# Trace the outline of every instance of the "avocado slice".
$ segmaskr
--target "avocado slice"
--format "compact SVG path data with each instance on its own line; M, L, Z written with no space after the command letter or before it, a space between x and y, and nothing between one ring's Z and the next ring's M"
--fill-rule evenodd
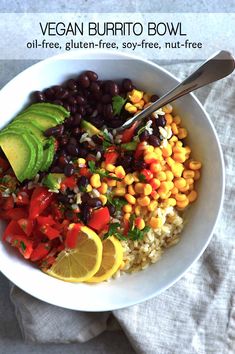
M48 175L43 178L42 183L44 185L48 188L52 190L58 190L60 187L61 182L64 178L65 180L65 175L61 173L49 173Z
M62 106L49 103L35 103L27 108L24 112L31 111L36 111L41 113L45 113L52 116L53 117L58 119L58 124L62 123L63 122L65 118L70 116L70 112L69 112Z
M37 126L44 131L52 127L57 125L58 123L55 118L54 118L50 116L46 115L46 113L32 112L28 111L30 112L25 112L17 116L15 120L18 121L26 121L33 122L37 123Z
M16 120L13 121L13 122L6 127L3 131L7 131L9 128L13 128L15 130L23 130L28 129L27 130L38 138L42 143L45 142L46 138L41 130L34 125L33 122L27 122L27 127L24 121Z
M36 153L32 144L30 140L27 135L19 133L6 132L4 133L0 133L0 145L12 168L18 180L21 182L30 176L35 163Z
M52 138L47 139L47 141L43 148L43 160L41 166L40 171L47 171L48 169L51 165L53 161L55 152L55 139L51 137Z
M103 135L102 131L97 128L89 122L85 120L82 120L81 123L81 127L87 132L90 137L92 137L94 135L98 135L103 136Z

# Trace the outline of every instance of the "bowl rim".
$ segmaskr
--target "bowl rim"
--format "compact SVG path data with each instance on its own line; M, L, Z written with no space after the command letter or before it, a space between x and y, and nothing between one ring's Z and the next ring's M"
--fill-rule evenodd
M59 304L59 301L51 302L41 294L37 295L33 290L31 290L29 285L20 283L15 279L13 275L9 274L1 269L0 270L8 279L18 287L27 293L36 298L50 304L68 309L87 312L96 312L111 311L126 308L143 302L151 299L168 289L184 276L194 264L201 256L207 247L211 240L220 215L222 210L224 198L225 186L225 168L222 150L220 142L217 133L208 113L206 111L199 99L191 92L190 95L203 112L208 122L213 133L218 148L219 156L219 161L221 168L221 187L219 191L220 197L220 203L217 212L215 215L215 221L210 234L200 252L180 274L172 280L168 281L165 286L164 286L150 294L145 296L140 300L129 300L120 306L104 308L99 309L95 308L84 309L79 307L74 308ZM6 89L11 84L20 76L31 70L35 67L43 66L45 62L48 62L58 60L81 60L85 58L93 60L92 56L98 56L98 60L135 60L143 62L154 69L157 69L178 82L180 82L180 80L167 70L159 65L149 60L138 57L140 56L125 53L105 50L82 50L78 51L74 50L74 51L67 52L52 56L34 64L22 71L9 81L0 91L0 93Z

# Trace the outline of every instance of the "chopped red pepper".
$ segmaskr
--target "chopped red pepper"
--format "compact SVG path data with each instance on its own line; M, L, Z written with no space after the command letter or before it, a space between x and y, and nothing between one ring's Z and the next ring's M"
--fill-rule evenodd
M49 216L39 216L37 217L37 221L39 225L52 225L56 224L55 220L53 219L51 215L47 215Z
M8 224L3 234L3 241L6 241L6 239L8 236L12 236L16 234L21 235L25 235L22 229L15 220L11 220Z
M49 240L52 240L60 236L60 231L48 225L43 225L45 226L41 226L40 231L47 236Z
M11 196L4 198L4 205L3 203L2 209L7 210L14 208L14 201L13 196L9 195Z
M27 236L30 236L33 230L34 225L34 221L30 219L26 218L22 218L17 221L18 224Z
M76 176L69 176L71 177L67 177L62 181L61 185L61 189L64 190L64 186L65 187L72 189L77 185L77 181L75 177Z
M127 143L131 141L134 135L136 127L137 128L139 124L139 123L137 120L132 126L124 131L122 135L122 143Z
M110 215L109 210L107 207L103 207L96 210L94 210L88 223L88 226L99 232L100 231L109 223L110 219Z
M29 204L29 195L24 191L20 191L17 195L16 199L16 203L18 206L27 205Z
M111 150L107 149L109 150L104 154L105 162L107 164L115 164L119 155L118 152Z
M46 242L48 243L39 243L35 249L32 252L31 257L30 255L30 260L34 262L39 260L46 256L49 252L51 248L50 243Z
M66 237L65 244L67 248L76 248L77 245L77 241L81 227L82 225L78 223L76 224L74 224L72 228L69 230L68 231Z
M84 176L88 178L90 178L92 174L88 168L87 167L83 167L79 169L79 175Z
M25 259L29 259L32 253L33 249L33 242L26 237L27 236L18 235L14 235L10 236L7 236L5 240L11 244L11 246L16 247L19 251L24 257Z
M22 218L27 218L28 214L26 209L22 208L11 208L13 209L6 210L4 213L5 219L12 220L18 220Z
M30 200L29 215L30 219L34 219L36 218L49 206L53 199L53 193L49 192L46 188L42 187L36 187L32 195L31 202Z
M147 169L142 169L144 170L141 170L140 174L144 176L146 180L146 181L150 181L153 177L153 175L151 171Z

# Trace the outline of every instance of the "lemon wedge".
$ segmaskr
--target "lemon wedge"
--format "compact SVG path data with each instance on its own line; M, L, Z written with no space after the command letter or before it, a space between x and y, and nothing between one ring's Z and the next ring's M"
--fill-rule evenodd
M103 251L101 264L99 269L96 274L91 277L91 278L86 281L96 283L101 282L107 280L113 276L121 265L123 258L123 249L121 244L120 241L113 236L111 236L102 242L103 246Z
M77 239L77 243L75 248L68 248L60 252L50 269L44 271L49 275L64 281L71 282L81 282L86 281L96 274L99 269L101 265L102 257L102 242L99 236L92 230L86 226L82 226L78 232Z

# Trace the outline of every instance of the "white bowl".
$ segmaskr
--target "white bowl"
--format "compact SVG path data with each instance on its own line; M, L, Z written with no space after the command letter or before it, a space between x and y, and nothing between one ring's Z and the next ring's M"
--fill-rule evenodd
M192 95L188 95L174 102L174 108L182 117L184 126L189 130L189 142L192 149L194 158L199 159L203 164L202 176L198 184L199 199L189 209L186 215L187 222L181 236L181 241L175 246L166 250L160 261L143 271L130 275L125 275L113 281L102 283L96 285L67 283L48 276L20 257L11 248L0 242L0 269L5 276L26 292L40 299L52 304L71 309L86 311L104 311L122 308L144 301L157 295L176 282L202 254L209 242L222 205L224 186L224 170L222 154L217 135L209 117L198 100ZM35 90L41 90L49 86L61 83L66 79L77 75L84 70L93 70L97 72L101 79L121 79L127 77L131 78L137 87L150 92L156 92L161 95L177 84L178 80L166 71L152 63L133 56L108 52L78 51L57 56L38 63L25 70L7 84L0 92L1 124L4 125L14 117L29 101L29 94ZM0 230L1 233L3 229L3 223Z

